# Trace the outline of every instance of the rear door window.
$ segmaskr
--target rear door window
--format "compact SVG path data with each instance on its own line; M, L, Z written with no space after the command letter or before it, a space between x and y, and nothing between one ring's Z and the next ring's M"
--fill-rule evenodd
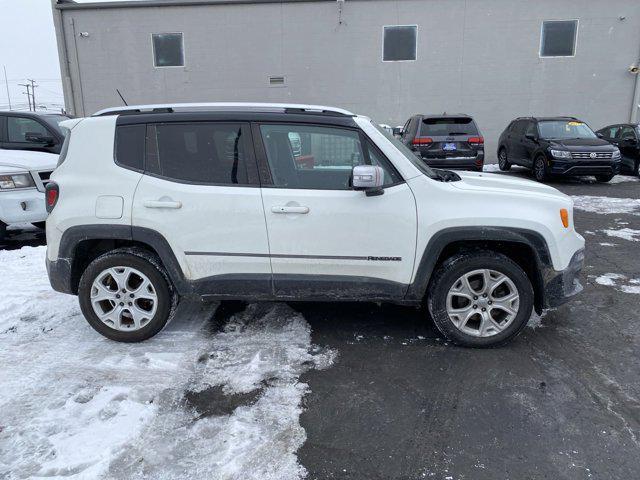
M115 149L115 160L118 165L140 171L144 170L145 139L146 125L141 124L139 125L131 125L117 126L116 131L115 140L116 144ZM68 148L68 142L66 139L63 148L64 156L61 151L60 159L66 156L66 148ZM68 133L66 138L70 137L70 133Z
M239 123L194 122L192 123L170 123L149 125L147 135L146 162L146 172L165 178L182 182L215 185L259 185L248 125Z
M474 121L468 117L450 117L446 118L427 118L423 119L420 129L420 136L436 137L441 136L474 136L478 135L478 131Z

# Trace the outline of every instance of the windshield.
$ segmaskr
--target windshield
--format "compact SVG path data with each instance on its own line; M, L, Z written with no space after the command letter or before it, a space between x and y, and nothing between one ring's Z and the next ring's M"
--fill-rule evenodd
M546 139L572 139L593 138L597 138L596 134L583 122L572 120L568 121L562 120L554 120L552 121L542 121L538 122L540 137Z
M429 177L437 180L439 177L434 171L423 162L408 148L391 134L389 134L386 130L372 121L373 126L389 140L410 162L424 174Z
M420 130L420 136L442 136L465 135L478 135L477 129L472 119L468 117L450 117L448 118L427 118L423 120Z

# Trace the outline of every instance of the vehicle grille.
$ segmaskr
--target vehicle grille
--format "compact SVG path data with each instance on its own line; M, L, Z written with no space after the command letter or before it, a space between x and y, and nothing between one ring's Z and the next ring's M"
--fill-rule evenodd
M572 152L571 154L573 159L612 159L612 152Z

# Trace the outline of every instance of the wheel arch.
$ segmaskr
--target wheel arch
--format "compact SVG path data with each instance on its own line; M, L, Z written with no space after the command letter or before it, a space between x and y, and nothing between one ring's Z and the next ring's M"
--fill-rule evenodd
M97 257L112 250L125 247L135 247L143 249L157 256L177 291L182 295L190 293L190 285L186 280L180 265L166 239L159 233L146 228L123 225L97 224L99 225L84 225L70 228L65 231L61 239L58 257L67 268L64 290L68 293L77 294L81 275L88 265Z
M545 279L553 269L551 258L547 244L541 234L532 230L506 227L454 227L445 229L435 234L428 243L418 265L414 280L408 289L407 300L423 300L427 293L435 270L443 261L457 253L475 250L492 250L506 255L518 264L527 274L531 281L535 296L534 305L537 312L541 312L544 305L544 289Z

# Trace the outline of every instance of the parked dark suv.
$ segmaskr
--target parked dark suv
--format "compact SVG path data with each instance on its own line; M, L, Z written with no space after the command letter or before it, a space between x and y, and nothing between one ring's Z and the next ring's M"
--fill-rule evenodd
M521 117L512 121L499 138L498 156L500 170L509 170L513 164L531 168L537 181L543 181L551 175L577 176L586 175L594 175L599 182L608 182L620 171L621 157L619 149L597 136L587 124L574 117Z
M406 123L400 140L417 154L428 166L441 168L482 171L484 162L484 139L472 117L465 115L414 115Z
M44 112L0 111L0 149L38 151L59 154L64 140L65 136L58 124L61 121L70 119L66 115Z
M623 173L628 173L640 176L640 125L636 124L617 124L607 126L596 132L598 136L618 147L621 153L621 169Z

